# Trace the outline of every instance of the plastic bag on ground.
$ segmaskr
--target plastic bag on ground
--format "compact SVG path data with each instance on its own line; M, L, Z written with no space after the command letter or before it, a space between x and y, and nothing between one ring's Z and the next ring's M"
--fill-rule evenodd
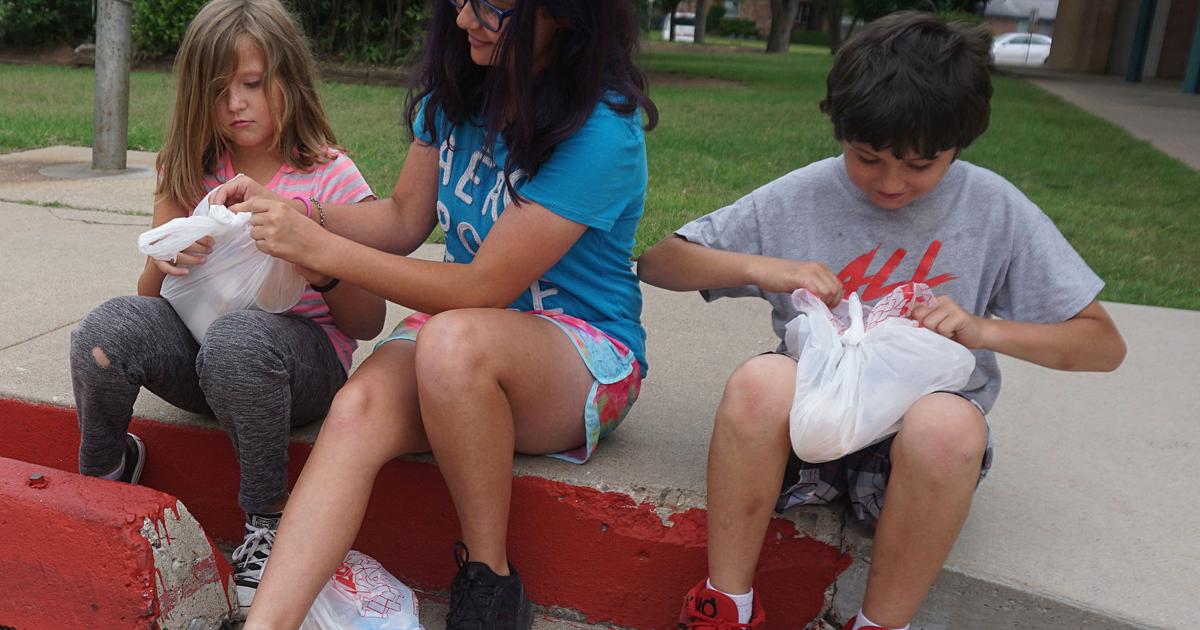
M897 432L904 413L920 398L933 392L962 390L975 367L974 355L960 344L922 327L909 317L913 307L935 299L927 284L908 284L897 288L870 309L862 306L856 293L831 310L817 297L803 288L793 293L793 301L801 314L786 325L785 344L789 354L797 358L795 392L789 419L790 439L795 453L803 461L821 464L857 451Z
M198 342L202 341L208 326L220 316L228 312L253 308L273 313L286 312L299 302L306 283L291 263L259 251L250 235L250 213L235 213L220 205L210 204L211 191L195 208L190 216L174 219L139 236L138 245L142 253L159 260L169 260L204 236L213 236L215 246L204 264L190 268L186 276L166 276L159 294L172 305Z
M322 589L307 614L299 630L422 630L419 620L419 608L413 591L385 570L379 562L364 554L352 550Z

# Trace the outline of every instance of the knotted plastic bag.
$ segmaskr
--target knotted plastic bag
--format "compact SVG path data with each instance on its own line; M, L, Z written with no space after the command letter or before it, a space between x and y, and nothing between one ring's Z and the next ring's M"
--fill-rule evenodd
M373 558L352 549L322 589L307 614L299 630L421 630L418 605L413 591L390 574Z
M907 284L896 289L868 310L854 293L831 311L818 297L801 288L791 296L801 314L785 326L785 343L789 353L798 358L794 398L789 417L790 437L794 452L803 461L817 463L835 460L897 433L903 415L919 398L937 391L959 391L965 386L975 367L974 355L960 344L920 326L909 317L915 305L930 303L935 298L926 284Z
M201 342L210 324L223 314L236 310L257 309L273 313L286 312L299 302L307 283L292 264L259 251L250 235L250 213L235 213L220 205L210 204L211 190L188 217L177 218L138 236L138 246L143 253L158 260L169 260L201 238L212 235L215 245L204 264L191 267L187 276L166 276L159 294L169 302L197 340Z

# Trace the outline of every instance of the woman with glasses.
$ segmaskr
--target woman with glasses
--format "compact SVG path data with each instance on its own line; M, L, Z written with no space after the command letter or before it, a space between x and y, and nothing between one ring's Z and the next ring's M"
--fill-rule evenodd
M226 186L214 201L255 213L253 234L262 250L317 272L355 284L414 311L376 349L337 395L291 499L245 628L294 628L354 541L378 470L401 454L432 451L451 494L462 529L447 621L448 628L530 628L532 608L506 550L513 453L545 454L582 464L631 409L646 370L639 284L629 262L648 183L642 118L651 129L658 118L641 73L631 60L638 34L631 2L613 0L441 0L435 4L418 85L405 111L414 138L391 197L350 207L283 199L243 177ZM438 226L446 237L444 262L407 258Z

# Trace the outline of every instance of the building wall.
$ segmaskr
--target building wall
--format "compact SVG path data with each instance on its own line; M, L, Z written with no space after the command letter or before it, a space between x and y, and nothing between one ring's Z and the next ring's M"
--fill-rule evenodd
M1107 70L1117 14L1120 7L1121 0L1061 0L1058 7L1054 40L1047 65L1052 68L1093 73L1103 73Z
M1197 15L1200 10L1200 0L1173 0L1170 6L1155 75L1160 78L1182 79L1186 71L1188 58L1196 31Z

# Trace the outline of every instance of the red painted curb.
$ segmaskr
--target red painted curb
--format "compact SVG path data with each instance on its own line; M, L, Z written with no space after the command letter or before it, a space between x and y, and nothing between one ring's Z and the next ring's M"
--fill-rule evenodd
M0 625L24 630L73 628L136 629L148 628L210 582L218 582L226 591L231 572L229 566L206 538L205 560L192 568L202 569L180 584L161 570L153 546L172 547L166 521L170 513L179 518L178 499L153 489L104 481L25 462L0 458L0 602ZM153 544L143 529L148 521L153 524ZM194 521L190 527L202 537Z
M643 628L674 628L683 596L707 572L705 511L694 509L672 515L664 522L649 503L638 504L626 495L570 485L538 477L516 477L513 484L509 550L535 603L578 610L594 621ZM411 586L431 590L446 590L455 570L451 546L460 533L451 500L435 465L398 459L385 466L377 480L368 513L354 547L380 560L387 568ZM131 428L146 442L148 455L142 483L180 497L214 539L240 541L243 516L236 505L237 467L230 441L214 422L212 430L136 418ZM777 518L771 525L756 578L756 589L764 599L771 628L800 628L821 612L827 588L852 560L830 545L799 535L792 522ZM75 470L78 433L74 409L0 399L0 421L6 438L0 446L0 456L13 456L66 470ZM294 441L289 451L291 480L295 481L312 445Z

